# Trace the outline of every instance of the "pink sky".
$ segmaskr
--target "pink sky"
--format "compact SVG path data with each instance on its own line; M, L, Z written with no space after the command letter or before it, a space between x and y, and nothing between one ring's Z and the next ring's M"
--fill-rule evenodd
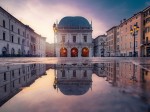
M43 35L41 36L47 37L47 42L53 43L54 41L53 28L52 29L53 23L57 21L56 20L60 21L63 17L68 16L82 16L89 20L90 23L92 19L93 27L93 38L97 37L99 35L105 34L108 29L119 24L121 20L129 18L138 12L150 5L150 4L149 0L136 0L136 6L134 0L115 0L115 2L112 0L0 0L0 6L1 6L15 17L21 21L25 24L26 24L33 28L37 33Z
M18 0L12 0L8 1L4 0L1 0L0 5L1 6L15 17L21 21L25 24L26 24L33 28L35 31L36 32L47 38L47 42L52 43L54 42L54 38L53 29L52 27L54 22L56 22L56 20L60 21L61 19L62 18L66 16L82 16L86 18L91 22L92 19L93 27L93 38L101 34L104 34L106 30L107 30L105 26L100 20L96 19L92 13L88 10L82 10L76 6L69 5L65 5L65 3L57 4L54 5L53 3L51 4L42 4L40 0L26 0L23 2L14 2Z

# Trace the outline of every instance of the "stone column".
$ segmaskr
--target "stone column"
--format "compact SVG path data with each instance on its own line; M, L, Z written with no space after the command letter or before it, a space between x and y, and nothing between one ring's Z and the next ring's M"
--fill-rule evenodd
M92 57L93 55L93 50L90 46L89 51L89 57Z
M71 49L72 48L68 47L67 52L67 57L71 57Z
M56 57L60 57L60 47L56 47Z
M78 48L78 57L81 57L81 48L82 50L81 46L79 47Z

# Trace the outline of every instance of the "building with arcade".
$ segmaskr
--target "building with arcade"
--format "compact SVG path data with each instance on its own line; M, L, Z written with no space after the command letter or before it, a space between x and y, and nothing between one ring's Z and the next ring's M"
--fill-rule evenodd
M90 24L87 19L83 18L85 17L76 16L74 17L69 16L62 18L59 23L57 23L53 25L55 42L55 47L54 45L55 52L55 56L58 57L92 57L93 55L93 50L92 27L92 23Z

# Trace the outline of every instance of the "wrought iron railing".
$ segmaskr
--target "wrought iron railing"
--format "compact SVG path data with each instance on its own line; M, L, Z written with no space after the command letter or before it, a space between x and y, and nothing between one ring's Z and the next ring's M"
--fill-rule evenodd
M150 40L145 40L147 41L143 41L144 46L145 45L150 44Z

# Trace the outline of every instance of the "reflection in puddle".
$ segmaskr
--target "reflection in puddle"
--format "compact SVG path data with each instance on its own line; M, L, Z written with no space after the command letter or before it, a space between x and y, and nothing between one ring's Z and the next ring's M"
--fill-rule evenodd
M90 67L89 65L85 66L81 65L82 64L78 65L76 63L76 67L73 63L73 67L72 65L68 65L64 64L66 65L57 65L55 71L55 77L54 84L54 88L58 90L58 89L65 95L82 95L86 93L91 87L92 83L92 72L93 68L90 64Z
M108 63L83 63L61 64L51 64L47 65L43 64L31 64L21 65L5 66L0 68L0 103L1 107L0 111L23 112L31 111L56 112L64 111L69 112L75 112L79 111L86 112L109 111L114 112L119 111L126 112L138 112L149 111L150 97L150 73L145 65L143 67L134 64L130 62L122 62L112 61ZM17 108L18 104L20 105L20 108ZM27 91L27 87L29 91Z
M46 67L46 65L40 64L33 64L29 65L22 65L8 66L0 67L0 81L1 79L0 88L0 105L2 105L4 103L19 92L20 91L21 91L23 87L29 86L31 84L38 78L43 75L45 75Z

